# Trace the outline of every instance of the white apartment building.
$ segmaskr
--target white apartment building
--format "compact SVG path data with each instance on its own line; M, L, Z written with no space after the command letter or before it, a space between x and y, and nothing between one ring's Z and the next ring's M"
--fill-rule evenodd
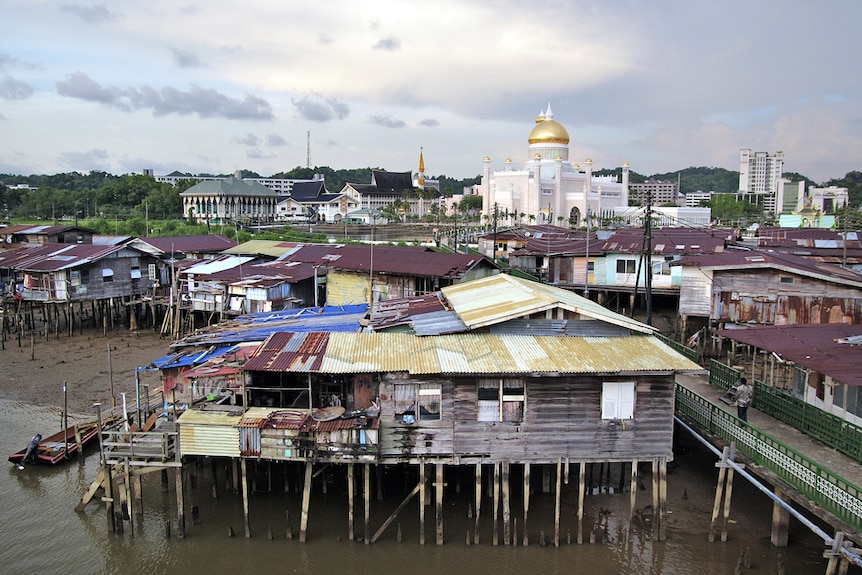
M762 152L752 152L749 148L740 149L739 188L739 197L756 204L762 204L765 212L776 213L776 208L782 208L778 203L783 196L784 179L782 178L784 157L781 150L774 153Z

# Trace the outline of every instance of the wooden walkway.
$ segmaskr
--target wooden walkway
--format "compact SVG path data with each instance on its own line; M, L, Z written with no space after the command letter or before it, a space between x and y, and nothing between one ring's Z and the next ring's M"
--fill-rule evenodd
M854 459L845 455L796 429L752 407L748 411L748 423L760 433L767 435L823 468L856 486L862 485L862 465ZM736 407L727 405L718 399L724 395L725 390L710 384L708 375L677 375L677 384L709 401L711 409L718 409L736 416ZM805 494L796 492L795 501L810 512L839 530L843 531L852 539L858 543L862 542L862 534L856 529L848 529L848 525L813 503ZM782 482L779 477L756 465L750 465L748 469L773 485ZM855 507L859 506L857 500Z

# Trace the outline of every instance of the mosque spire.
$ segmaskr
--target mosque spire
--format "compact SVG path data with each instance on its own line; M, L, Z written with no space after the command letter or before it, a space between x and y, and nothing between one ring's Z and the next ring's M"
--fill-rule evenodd
M425 168L424 164L423 149L424 148L420 147L420 152L417 177L417 182L419 187L423 187L425 179L424 176L424 172Z

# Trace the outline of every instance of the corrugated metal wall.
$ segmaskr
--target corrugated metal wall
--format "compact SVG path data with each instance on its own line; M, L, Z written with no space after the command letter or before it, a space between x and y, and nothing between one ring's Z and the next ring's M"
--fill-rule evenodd
M327 292L326 296L328 305L348 305L368 302L369 278L367 274L360 275L355 273L345 272L337 270L330 270L327 275Z
M179 429L181 455L197 455L227 457L240 457L239 431L236 427L223 425L182 424Z

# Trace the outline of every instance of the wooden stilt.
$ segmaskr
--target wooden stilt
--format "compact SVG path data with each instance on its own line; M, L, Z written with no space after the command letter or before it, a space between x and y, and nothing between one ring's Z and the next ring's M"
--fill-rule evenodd
M542 492L546 494L551 492L551 468L548 466L543 466L542 471Z
M493 511L492 515L493 519L492 540L492 545L496 547L499 543L499 525L498 527L499 513L500 485L500 463L495 463L494 466L493 489Z
M363 476L364 483L363 487L364 503L364 540L365 544L370 544L370 492L371 488L370 483L370 464L363 465L364 477Z
M773 507L771 533L771 543L777 547L785 547L788 545L789 535L790 513L777 502L773 502ZM775 495L782 500L786 500L786 493L779 487L775 487Z
M139 473L133 473L134 488L133 492L134 494L134 499L135 507L139 514L143 515L144 511L143 506L143 495L142 478Z
M181 539L184 538L185 532L184 507L184 489L182 473L182 466L175 468L176 489L178 526L177 537Z
M528 519L530 500L530 463L524 463L523 480L523 502L524 506L523 523L523 538L522 545L527 547L529 543L528 530Z
M436 477L435 490L436 494L435 509L436 539L436 544L441 547L444 543L443 522L443 504L444 482L444 467L441 462L436 465Z
M554 543L556 547L559 547L560 539L560 516L561 494L562 466L562 461L560 458L557 463L556 472L557 470L556 479L555 502L554 538Z
M728 535L728 525L731 503L732 492L734 473L734 469L728 466L726 477L726 482L724 492L724 501L723 516L721 520L721 541L726 543Z
M480 540L480 532L479 525L481 505L482 485L482 464L478 462L475 466L475 490L474 494L475 500L475 513L474 536L474 544L479 544Z
M659 465L659 470L660 474L659 481L659 541L666 541L667 507L667 458L661 458ZM728 488L726 495L727 499L726 504L726 514L729 514L730 496L730 489ZM722 541L726 540L726 521L725 528L722 537ZM732 469L729 478L732 482Z
M634 459L631 464L630 494L630 528L634 521L636 506L637 483L638 467L638 460Z
M658 459L652 459L652 498L654 518L653 533L653 540L659 540L659 529L657 524L660 520L659 514L660 500L660 493L659 478L660 474L659 469L659 463Z
M579 483L578 506L578 529L577 540L578 544L583 544L583 523L585 494L585 480L586 462L581 460L579 467Z
M250 530L249 505L249 495L247 471L247 463L245 459L240 459L241 477L241 487L243 503L243 514L245 535L248 539L251 535Z
M309 510L311 492L312 476L312 467L313 465L311 461L306 461L305 466L305 474L303 490L301 515L300 522L300 530L299 541L303 543L306 542Z
M398 515L406 506L412 498L414 496L420 491L421 483L419 483L414 488L405 498L381 526L371 539L371 543L375 543L385 530L395 519ZM400 533L400 523L399 528L398 543L401 539Z
M134 515L132 497L132 484L131 480L129 458L126 458L124 466L124 472L125 476L124 480L125 500L125 508L124 515L129 517L131 533L134 535Z
M354 517L355 495L355 474L354 463L347 463L347 470L348 496L348 541L354 541Z
M426 491L426 476L425 463L420 461L419 466L419 486L420 490L419 501L419 541L420 545L425 545L425 523Z
M721 510L721 504L724 494L725 481L728 467L722 461L716 464L719 468L719 472L713 507L708 540L710 542L714 542L716 533L718 529ZM723 458L729 453L729 448L725 447Z
M504 545L509 546L512 541L511 508L510 510L510 491L509 464L508 460L501 462L502 480L502 502L503 524L503 533Z

